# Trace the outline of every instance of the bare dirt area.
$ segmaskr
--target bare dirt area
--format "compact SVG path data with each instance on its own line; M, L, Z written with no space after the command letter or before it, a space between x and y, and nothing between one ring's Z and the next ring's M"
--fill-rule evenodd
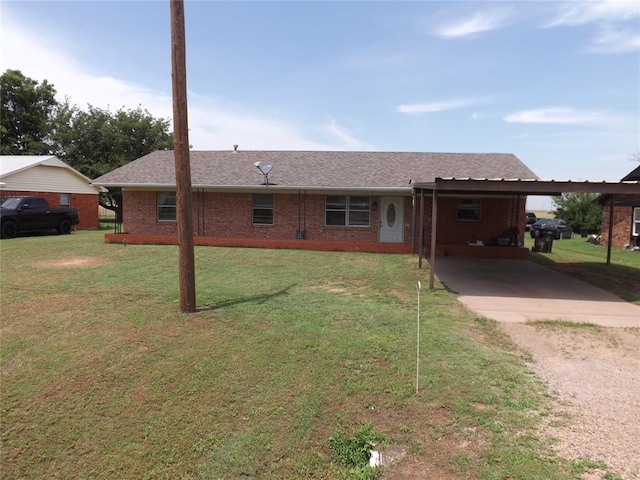
M587 459L604 462L608 469L591 471L584 480L604 480L614 473L626 480L640 480L640 329L544 323L506 323L501 326L515 343L531 355L531 369L542 379L548 383L549 391L553 398L554 409L541 433L556 440L554 446L561 456L568 459Z
M31 266L38 268L60 268L64 269L83 268L88 268L106 265L110 263L106 259L99 257L76 256L67 258L50 260L33 263Z

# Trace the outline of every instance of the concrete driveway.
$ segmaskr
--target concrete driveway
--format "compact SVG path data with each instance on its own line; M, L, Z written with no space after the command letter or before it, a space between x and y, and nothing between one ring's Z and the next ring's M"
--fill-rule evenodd
M459 300L477 315L503 322L525 322L529 320L554 319L591 323L609 327L640 327L640 306L620 300L617 296L583 282L527 260L487 259L460 257L436 257L435 273L439 280L449 289L459 294Z

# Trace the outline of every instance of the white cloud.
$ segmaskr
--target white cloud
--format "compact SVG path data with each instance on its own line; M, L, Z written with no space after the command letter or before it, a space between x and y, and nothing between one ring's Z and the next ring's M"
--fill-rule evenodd
M526 110L510 114L504 117L505 121L511 123L538 124L599 124L611 121L614 117L603 112L593 111L584 111L576 110L570 107L546 107L544 108Z
M333 118L325 129L331 138L337 139L344 149L359 150L372 150L374 149L372 145L367 145L354 138L349 130L342 126Z
M469 18L445 25L434 32L437 36L449 39L463 37L496 29L506 25L512 14L511 9L502 9L498 10L477 12Z
M457 99L421 104L409 104L401 105L396 108L396 112L407 114L417 114L438 112L478 105L486 102L486 99L478 98L460 98L462 99Z
M591 44L587 48L588 52L603 54L622 54L635 52L640 50L640 34L637 27L638 23L637 17L640 17L640 2L633 0L609 0L596 2L574 2L562 4L558 10L555 18L543 25L542 28L569 26L579 26L593 24L597 26L597 32L591 40Z
M640 3L634 0L608 0L610 1L590 2L573 2L562 4L558 10L557 16L545 25L545 27L552 27L564 25L582 25L594 22L610 22L631 20L635 17L640 16Z
M85 108L87 104L113 111L123 108L134 109L140 106L159 118L172 119L172 92L156 90L115 77L98 74L66 55L64 47L49 35L45 38L32 31L20 27L19 22L4 16L0 36L0 43L3 47L0 56L0 69L20 69L24 75L39 81L46 80L56 88L58 100L69 97L71 103ZM231 149L234 144L239 144L242 149L279 150L334 150L342 148L356 149L359 144L357 140L345 134L340 135L337 125L328 129L334 131L328 142L320 142L307 139L298 128L266 115L262 116L248 113L237 113L189 90L188 106L189 118L189 140L194 149ZM20 49L7 47L20 45Z
M39 81L46 80L56 88L58 100L63 100L68 96L72 103L84 108L88 104L102 108L116 110L122 107L135 108L141 105L153 114L162 118L170 118L172 103L170 94L154 90L106 75L100 75L88 71L72 59L61 53L63 47L56 45L55 40L49 37L43 38L20 27L16 22L3 19L1 41L3 46L0 64L2 71L9 69L21 70L24 75ZM20 45L20 48L9 48L8 45Z
M595 53L612 54L618 54L629 53L635 51L640 50L640 33L627 30L617 30L610 26L603 26L593 40L588 50Z

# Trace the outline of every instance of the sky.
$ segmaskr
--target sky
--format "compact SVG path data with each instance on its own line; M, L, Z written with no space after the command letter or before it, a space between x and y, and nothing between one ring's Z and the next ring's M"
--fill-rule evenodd
M236 143L242 150L337 150L513 153L542 179L617 181L639 165L631 158L640 151L640 0L574 1L321 1L192 1L185 2L189 140L194 150L231 150ZM17 69L31 79L53 83L59 100L69 99L72 104L117 110L142 107L158 118L172 119L170 11L168 0L126 1L0 1L0 70ZM530 208L553 208L548 197L530 197Z

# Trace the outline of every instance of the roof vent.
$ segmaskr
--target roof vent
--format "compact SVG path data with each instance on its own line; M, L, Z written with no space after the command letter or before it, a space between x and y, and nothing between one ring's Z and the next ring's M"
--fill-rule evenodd
M238 147L240 147L236 144L234 144L233 147L233 152L231 153L237 154L238 152Z

